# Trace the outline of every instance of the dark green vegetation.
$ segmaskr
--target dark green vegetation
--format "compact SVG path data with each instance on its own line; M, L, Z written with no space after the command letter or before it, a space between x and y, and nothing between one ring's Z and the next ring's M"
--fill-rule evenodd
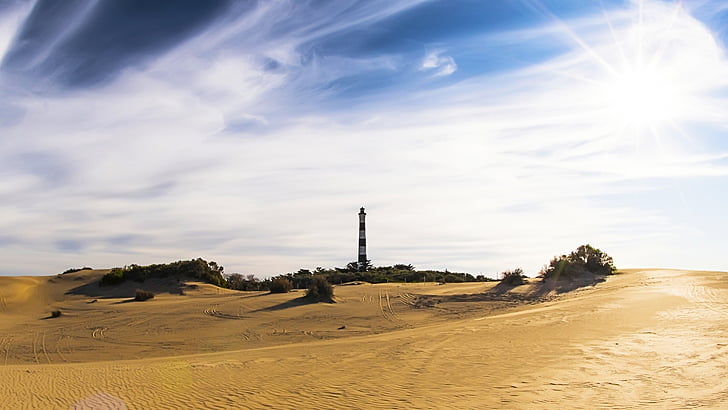
M501 283L511 286L517 286L525 284L525 276L523 271L520 267L513 270L508 270L501 273L502 278Z
M61 273L64 274L65 274L78 272L84 270L92 270L93 268L85 266L86 267L78 268L70 268Z
M223 267L212 261L208 262L200 258L192 260L142 266L134 264L120 268L114 268L100 280L102 286L119 284L128 280L143 282L148 279L170 277L195 279L221 287L244 291L269 291L273 293L284 293L296 289L308 289L310 294L313 285L316 289L312 294L316 297L320 294L326 296L328 292L325 287L320 287L320 279L329 284L340 284L360 281L372 283L395 282L428 282L451 283L496 281L483 275L474 276L468 273L430 270L417 270L410 264L397 264L390 266L375 267L368 264L366 271L359 271L356 262L351 262L344 268L329 269L318 267L312 271L307 269L300 269L296 272L278 275L272 278L260 280L253 275L244 275L237 273L223 275ZM574 279L587 275L610 275L616 271L612 258L600 250L589 245L582 245L568 255L562 255L554 258L540 271L539 276L544 279ZM501 272L501 283L510 286L524 285L526 276L521 268ZM69 269L64 274L91 268Z
M153 299L155 295L154 294L153 292L147 291L141 289L137 289L135 293L135 297L134 300L139 301L145 301L151 299Z
M227 282L223 275L223 267L218 265L215 261L208 262L200 258L194 260L173 262L168 264L155 264L143 266L133 264L122 268L114 268L107 274L102 277L101 281L101 285L113 285L121 283L127 280L131 280L139 282L143 282L147 279L169 277L184 277L196 279L222 287L227 287Z
M59 310L55 310L51 312L51 318L57 318L61 316L62 314L63 313Z
M319 267L312 271L305 269L301 269L295 273L289 273L283 276L291 280L295 288L308 288L312 277L318 275L325 277L331 284L339 284L357 281L363 281L371 283L400 282L429 282L452 283L489 281L493 280L482 275L474 276L468 273L461 273L445 271L425 270L418 271L411 264L396 264L392 266L371 267L361 272L357 271L356 263L352 262L345 268L324 269Z
M292 291L292 283L288 279L281 277L277 277L270 280L269 288L271 293L286 293Z
M310 283L306 293L306 298L313 301L322 302L329 302L333 301L333 289L332 285L328 282L324 276L320 275L314 275Z
M262 281L257 278L253 275L249 274L244 276L238 273L234 273L227 276L227 287L231 289L243 291L250 291L269 290L270 281Z
M548 265L547 264L538 275L544 279L575 279L589 274L596 275L610 275L616 272L616 268L611 257L602 251L587 244L579 247L568 255L563 255L553 258Z
M359 281L374 283L395 282L430 282L453 283L495 281L483 275L474 276L468 273L430 270L416 270L411 264L396 264L392 266L370 267L365 271L359 271L355 262L349 263L346 268L327 269L318 267L314 270L300 269L296 272L278 275L272 278L262 280L250 274L244 275L237 273L224 275L222 266L213 261L208 262L200 258L193 260L172 262L167 264L155 264L144 266L134 264L120 268L114 268L101 279L101 286L117 285L128 280L143 282L148 279L171 277L195 279L221 287L244 291L270 291L274 293L288 292L292 289L308 289L313 281L314 276L322 276L328 283L337 284Z
M444 271L425 270L419 271L409 264L396 264L392 266L370 267L367 271L359 272L355 261L348 264L346 268L339 268L327 269L318 267L312 271L308 269L300 269L296 272L278 275L270 279L261 280L252 275L242 275L238 273L234 273L227 276L227 284L230 289L246 291L272 291L272 285L279 279L284 279L290 283L294 289L308 289L315 275L323 276L330 284L341 284L349 282L362 281L372 283L399 282L431 282L450 283L495 281L482 275L474 276L467 273L459 273Z

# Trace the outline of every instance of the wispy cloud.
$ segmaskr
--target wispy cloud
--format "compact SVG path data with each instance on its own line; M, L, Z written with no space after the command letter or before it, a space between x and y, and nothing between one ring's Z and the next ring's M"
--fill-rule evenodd
M427 53L421 64L420 69L426 71L434 71L434 76L447 76L453 73L457 70L457 65L452 57L444 55L445 50L437 49Z
M691 245L692 239L716 235L721 225L708 229L684 216L691 199L682 200L670 181L694 181L691 186L707 188L728 178L728 144L724 141L727 64L724 50L703 23L675 4L645 1L641 27L635 5L588 13L534 27L471 33L396 50L371 46L363 54L331 52L326 45L352 31L365 40L390 18L430 5L422 1L332 2L314 7L312 2L263 2L251 8L235 4L172 44L138 59L114 60L115 74L99 84L54 87L54 78L33 70L0 70L0 87L6 97L0 107L0 233L0 253L7 273L50 273L77 265L109 266L203 256L216 260L231 270L270 275L303 267L345 265L355 254L356 213L361 205L368 208L370 254L376 264L404 262L420 266L491 274L520 265L532 274L550 257L589 241L603 248L623 264L682 264L675 249L691 249L695 261L718 265L709 245ZM669 84L677 104L667 121L635 124L615 105L609 89L639 53L649 58ZM31 8L26 3L1 15L0 43L7 54ZM503 50L522 50L524 64L481 67L481 61L497 61ZM56 44L39 44L47 55L60 52ZM544 44L559 44L548 53L534 58ZM37 78L46 82L42 89L27 86ZM78 25L93 16L77 12Z

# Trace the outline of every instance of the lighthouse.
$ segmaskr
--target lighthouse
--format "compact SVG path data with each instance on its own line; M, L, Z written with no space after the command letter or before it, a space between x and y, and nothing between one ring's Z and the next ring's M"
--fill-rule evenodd
M366 241L365 220L366 215L364 207L361 207L359 214L359 237L358 258L357 263L359 271L363 271L366 270L367 264Z

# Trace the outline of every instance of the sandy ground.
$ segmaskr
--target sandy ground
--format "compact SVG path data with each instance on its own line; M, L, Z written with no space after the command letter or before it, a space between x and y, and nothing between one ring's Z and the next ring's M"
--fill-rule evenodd
M283 295L227 291L207 285L178 283L171 279L146 282L141 287L161 293L152 301L136 302L129 300L137 283L110 289L95 285L103 271L86 271L55 277L4 277L0 279L0 390L3 408L304 408L728 408L728 277L727 273L665 270L632 270L609 278L606 282L558 295L547 294L537 301L523 299L536 284L496 292L493 284L362 284L336 287L337 304L308 304L300 301L301 291ZM51 310L62 310L62 317L50 318Z

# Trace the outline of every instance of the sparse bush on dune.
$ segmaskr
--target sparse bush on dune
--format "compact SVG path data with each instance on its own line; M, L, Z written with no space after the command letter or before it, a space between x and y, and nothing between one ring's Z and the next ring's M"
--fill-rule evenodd
M145 300L153 299L155 295L154 294L153 292L147 291L141 289L137 289L135 293L135 299L133 300L140 301L147 301Z
M62 314L63 313L59 310L55 310L51 312L51 317L54 318L60 317Z
M525 284L525 276L522 269L519 267L512 270L508 270L501 273L502 278L500 282L510 286L517 286Z
M286 293L292 291L292 283L288 279L281 277L276 277L271 280L269 286L270 293Z
M105 275L101 278L101 285L115 285L121 283L125 280L124 271L122 268L113 268L110 272Z
M332 285L328 282L324 276L320 275L314 275L309 286L306 294L306 298L316 301L333 301L333 289Z
M93 268L86 266L85 266L81 268L70 268L61 273L64 274L65 274L78 272L84 270L92 270Z
M581 246L568 255L563 255L553 258L541 271L539 276L545 279L568 279L572 280L587 274L598 275L610 275L616 272L616 268L611 257L602 251L587 244Z

